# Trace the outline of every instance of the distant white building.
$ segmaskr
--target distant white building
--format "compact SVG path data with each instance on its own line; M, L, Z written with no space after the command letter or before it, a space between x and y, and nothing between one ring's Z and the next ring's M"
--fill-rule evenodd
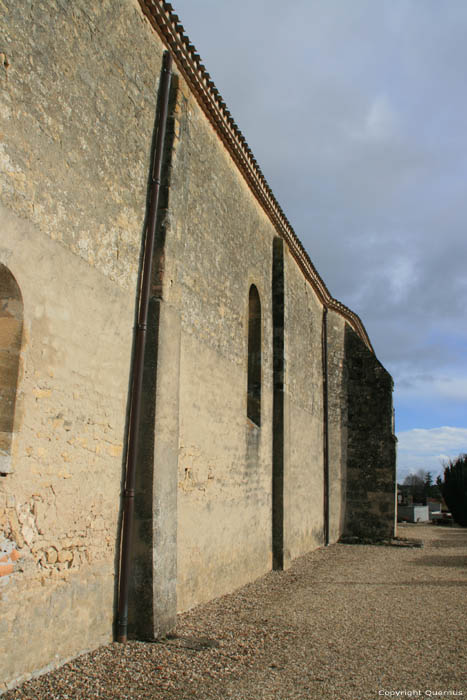
M417 505L398 505L397 514L397 518L398 522L410 522L414 523L421 522L427 522L430 520L429 513L429 506Z

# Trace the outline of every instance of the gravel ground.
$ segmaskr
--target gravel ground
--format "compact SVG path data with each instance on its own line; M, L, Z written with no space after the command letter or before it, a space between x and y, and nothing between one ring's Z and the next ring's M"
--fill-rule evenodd
M467 529L426 525L402 525L398 537L423 540L423 547L334 544L299 558L287 572L273 572L237 591L180 616L175 636L161 643L111 644L83 656L2 696L2 700L92 700L203 699L270 700L361 700L394 697L467 697Z

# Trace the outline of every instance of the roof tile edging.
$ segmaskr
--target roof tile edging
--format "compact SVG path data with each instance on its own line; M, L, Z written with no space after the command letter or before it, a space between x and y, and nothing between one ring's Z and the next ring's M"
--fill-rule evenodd
M220 94L201 60L196 48L192 45L170 3L160 0L138 0L143 12L168 48L172 50L174 60L188 83L201 107L233 158L259 202L268 215L279 234L287 243L292 254L305 276L312 286L323 304L343 316L349 323L372 352L374 351L368 335L360 318L346 306L332 297L276 199L248 145L244 136L236 124Z

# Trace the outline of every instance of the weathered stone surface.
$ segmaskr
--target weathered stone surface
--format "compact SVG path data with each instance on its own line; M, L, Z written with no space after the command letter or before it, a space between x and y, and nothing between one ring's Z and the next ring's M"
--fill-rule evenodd
M347 440L348 436L347 427L348 419L347 372L345 362L345 332L346 324L343 318L334 312L329 311L327 321L327 351L328 373L328 414L329 458L329 508L330 512L329 529L329 540L332 544L339 539L343 531L346 512L347 454Z
M2 0L6 63L0 64L2 137L1 147L0 262L17 283L20 296L0 290L0 373L4 400L0 412L1 465L0 498L1 613L0 679L8 684L112 638L119 558L120 502L128 421L128 395L141 248L163 45L135 1ZM175 66L170 102L169 136L165 155L146 350L130 616L131 633L149 638L170 631L177 613L250 581L271 569L273 532L280 532L281 565L286 567L294 557L324 543L324 512L322 304L285 245L282 250L282 368L274 373L274 339L279 334L278 315L273 313L273 254L277 232ZM391 379L339 315L328 314L330 540L335 542L343 531L388 529L392 513L390 501L394 452L389 420ZM259 293L261 350L261 421L247 416L249 295L253 284ZM282 441L273 441L273 385L280 383ZM281 463L281 508L273 515L273 464ZM57 624L44 625L44 614Z
M24 328L12 450L12 473L0 479L0 495L6 496L0 519L5 539L19 548L22 555L2 589L1 618L8 631L0 641L8 645L0 651L0 677L4 683L112 638L122 463L135 291L147 191L146 185L162 48L138 7L132 1L90 3L86 0L15 3L7 0L0 7L8 69L1 68L1 163L2 207L0 211L0 262L12 272L21 290L24 303ZM56 624L67 638L63 640L51 624L35 629L53 602L57 585L61 592ZM1 337L7 329L4 322L0 327Z
M393 432L392 378L354 332L347 325L345 333L345 362L347 374L348 420L346 517L344 531L345 536L370 537L376 539L392 537L395 533L395 461L396 439Z
M7 261L21 285L24 301L24 339L21 358L23 366L17 403L22 409L16 412L11 474L0 479L0 491L5 497L0 515L4 537L22 553L2 590L2 617L9 630L7 647L0 654L1 678L9 679L46 666L57 654L63 658L101 640L111 638L117 529L121 472L121 447L124 434L125 404L129 369L132 317L132 300L97 271L6 209L0 208L0 225L7 238L2 237L2 262ZM64 586L61 596L71 614L59 624L68 625L70 638L62 649L53 642L55 631L49 626L34 637L31 633L35 616L42 618L41 602L27 603L27 592L40 587L44 606L58 584ZM92 587L82 598L76 593L82 584L78 572L71 580L68 575L89 563L107 590L93 600ZM104 594L109 606L97 614L98 601ZM87 630L91 617L97 615L94 631ZM30 624L17 625L19 611ZM36 638L38 649L30 642Z

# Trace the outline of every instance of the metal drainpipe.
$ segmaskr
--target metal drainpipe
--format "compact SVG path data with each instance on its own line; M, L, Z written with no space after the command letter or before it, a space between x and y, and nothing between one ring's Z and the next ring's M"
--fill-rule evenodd
M140 414L148 309L152 277L153 252L156 228L162 163L168 112L168 102L171 78L172 58L167 50L164 54L160 82L160 112L151 177L151 198L144 242L143 265L139 298L139 308L136 328L135 347L133 359L129 426L125 488L123 495L124 500L119 585L117 641L123 643L127 641L129 585L131 562L131 545L133 530L136 465L138 453L138 440L140 421Z
M328 360L327 337L327 307L323 307L322 326L322 353L323 375L323 462L324 472L323 476L324 486L324 537L325 545L329 546L329 446L328 401Z

